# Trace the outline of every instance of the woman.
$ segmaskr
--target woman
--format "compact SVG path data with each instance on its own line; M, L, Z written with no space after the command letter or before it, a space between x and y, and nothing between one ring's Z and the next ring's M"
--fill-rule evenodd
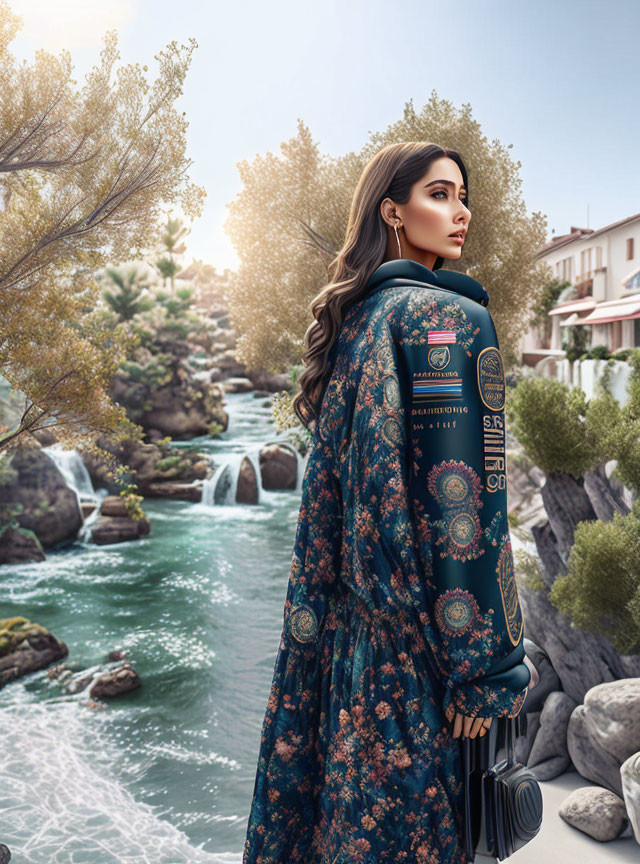
M444 259L459 260L469 223L467 174L460 155L432 144L409 142L385 147L367 164L354 195L345 244L332 264L333 278L311 305L315 321L305 336L305 365L294 407L302 422L313 429L285 606L283 628L265 717L243 864L462 864L472 860L463 843L463 786L460 737L484 735L494 717L518 715L532 676L524 660L522 620L515 581L507 515L504 421L504 370L484 287L463 273L440 270Z

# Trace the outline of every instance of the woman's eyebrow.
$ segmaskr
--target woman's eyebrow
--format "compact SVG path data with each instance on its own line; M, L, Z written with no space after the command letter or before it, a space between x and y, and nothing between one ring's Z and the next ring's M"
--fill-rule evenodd
M432 185L439 183L446 184L446 185L455 186L455 184L452 180L441 179L439 180L430 181L429 183L425 184L425 188ZM462 188L466 188L463 183L461 187Z

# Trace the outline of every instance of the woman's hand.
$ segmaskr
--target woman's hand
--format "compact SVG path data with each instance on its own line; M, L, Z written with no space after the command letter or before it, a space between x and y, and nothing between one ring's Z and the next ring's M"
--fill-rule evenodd
M465 737L475 738L477 734L480 737L484 735L490 727L493 718L476 717L472 718L457 712L454 719L452 736L459 737L461 733Z
M462 734L465 737L475 738L477 736L482 737L489 730L493 718L476 717L472 718L455 711L451 704L447 713L447 718L449 722L453 721L452 737L458 737Z

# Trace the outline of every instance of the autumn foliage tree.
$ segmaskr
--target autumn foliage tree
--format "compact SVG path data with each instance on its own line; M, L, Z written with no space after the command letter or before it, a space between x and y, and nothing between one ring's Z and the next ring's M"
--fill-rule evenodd
M100 287L95 275L102 268L136 258L158 243L163 228L161 216L167 204L178 204L189 218L200 215L205 191L189 181L186 142L187 121L176 105L197 42L179 46L174 41L157 55L157 77L150 84L145 65L118 66L117 33L107 31L99 61L89 72L82 87L73 79L71 57L65 50L58 57L39 49L32 63L16 61L8 49L22 23L4 0L0 2L0 373L25 397L24 411L16 424L0 431L0 451L24 433L49 426L66 446L94 449L99 435L139 438L140 430L107 395L109 382L131 345L127 329L102 327L99 311Z
M411 101L405 105L403 116L383 131L372 134L361 150L334 157L323 155L307 127L299 119L297 136L281 144L281 154L257 155L254 160L237 163L243 188L229 206L229 214L225 227L239 255L240 266L231 283L228 294L230 312L238 334L238 357L250 368L265 368L278 373L301 361L304 334L311 321L310 302L328 280L327 266L343 244L353 191L366 164L383 146L400 141L434 142L460 152L469 173L469 205L473 215L462 259L444 263L448 269L462 270L480 281L489 291L492 311L507 363L514 360L519 334L526 329L543 282L548 276L545 265L534 258L536 251L546 241L545 219L541 213L528 214L521 196L520 164L510 157L508 145L486 139L468 104L459 109L433 92L427 104L418 112Z

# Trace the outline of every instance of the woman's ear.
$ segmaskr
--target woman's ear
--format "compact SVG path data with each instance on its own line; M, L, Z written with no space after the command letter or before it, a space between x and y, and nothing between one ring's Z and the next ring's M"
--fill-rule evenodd
M394 224L400 221L399 215L397 212L395 203L389 198L385 198L380 205L380 212L385 223L392 229Z

